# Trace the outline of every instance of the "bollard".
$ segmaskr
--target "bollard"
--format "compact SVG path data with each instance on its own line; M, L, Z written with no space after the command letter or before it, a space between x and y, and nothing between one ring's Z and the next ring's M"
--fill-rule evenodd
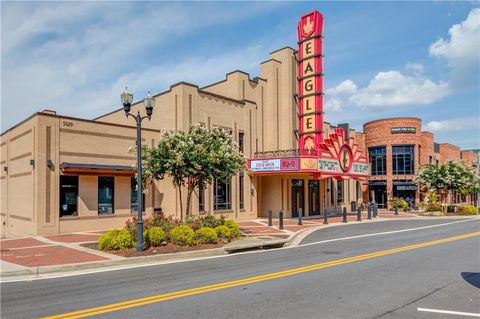
M284 229L283 222L284 213L283 210L280 210L279 215L279 229L282 230Z
M298 213L298 225L303 225L302 220L303 215L303 211L302 208L299 208Z
M377 203L373 203L373 216L374 218L378 218L378 205Z
M323 224L328 224L328 217L327 210L328 209L324 208L324 212L323 217L324 221L323 219Z
M347 211L346 207L343 207L343 221L341 222L346 223L347 223Z
M371 203L368 203L368 210L367 217L370 221L372 218L372 207Z
M398 215L398 207L396 204L394 207L394 211L395 211L394 215Z
M361 218L361 214L362 212L360 207L357 207L357 221L361 221L362 220Z
M272 211L273 210L269 209L268 214L268 226L273 226L273 222L272 220L273 216Z

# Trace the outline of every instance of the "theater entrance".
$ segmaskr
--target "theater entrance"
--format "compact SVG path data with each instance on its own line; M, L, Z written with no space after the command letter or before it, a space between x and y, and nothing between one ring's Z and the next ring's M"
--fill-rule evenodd
M300 208L302 209L303 215L305 211L304 202L304 180L300 179L292 179L292 216L293 218L298 217L298 213Z

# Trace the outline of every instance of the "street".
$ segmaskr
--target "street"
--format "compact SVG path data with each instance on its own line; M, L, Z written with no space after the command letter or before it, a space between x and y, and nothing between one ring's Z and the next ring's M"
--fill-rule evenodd
M242 318L463 318L467 318L480 313L479 219L448 219L386 221L377 223L337 226L313 232L302 241L300 246L266 251L247 252L229 256L135 268L77 276L1 284L2 318Z

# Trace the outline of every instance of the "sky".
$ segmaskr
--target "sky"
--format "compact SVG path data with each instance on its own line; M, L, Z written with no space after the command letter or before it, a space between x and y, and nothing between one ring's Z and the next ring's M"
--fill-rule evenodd
M296 48L296 26L301 15L317 9L324 15L325 120L333 124L348 122L360 132L365 122L384 117L411 116L423 118L423 129L435 133L435 141L451 143L467 149L480 147L480 1L384 2L161 2L95 1L73 2L15 2L1 1L1 128L2 132L36 112L50 108L62 115L86 118L94 118L120 107L119 95L127 84L137 101L149 92L153 94L165 91L174 83L185 81L202 86L225 79L225 74L238 69L249 73L252 78L259 75L260 63L268 59L269 53L285 46Z

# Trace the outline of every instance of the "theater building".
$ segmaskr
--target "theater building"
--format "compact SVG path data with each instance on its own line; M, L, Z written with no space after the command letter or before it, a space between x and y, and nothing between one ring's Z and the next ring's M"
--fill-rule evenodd
M417 205L423 199L414 182L414 177L419 167L425 164L441 165L450 160L463 160L468 167L478 166L478 157L473 151L461 151L459 147L448 143L436 143L432 133L421 130L422 126L421 119L412 117L400 117L375 120L364 124L363 129L365 144L371 169L371 174L368 178L368 190L364 199L370 201L374 200L383 208L387 207L388 198L403 198L413 206ZM469 198L456 195L454 199L454 203L469 201Z
M142 144L154 146L161 137L161 130L187 130L196 123L210 127L220 127L229 131L246 158L249 169L232 177L228 182L217 181L203 189L197 190L193 197L192 214L212 214L240 220L267 216L269 208L276 214L283 209L287 218L296 217L301 209L306 216L319 215L323 210L338 211L354 202L362 203L369 169L364 151L364 134L358 134L346 124L334 126L323 120L322 15L315 11L302 17L298 25L299 39L299 50L288 47L270 53L269 58L260 64L258 77L252 78L246 73L238 70L227 74L224 80L203 87L183 82L172 85L168 90L154 95L155 107L151 120L142 122ZM119 108L92 120L63 116L48 110L36 113L1 134L0 148L1 152L1 206L0 217L2 237L26 234L52 234L119 227L137 211L134 172L135 156L128 150L135 145L135 122L126 118L123 109ZM146 190L143 210L148 217L156 208L176 217L180 216L179 196L169 179L149 183ZM142 102L132 104L132 112L144 112Z

